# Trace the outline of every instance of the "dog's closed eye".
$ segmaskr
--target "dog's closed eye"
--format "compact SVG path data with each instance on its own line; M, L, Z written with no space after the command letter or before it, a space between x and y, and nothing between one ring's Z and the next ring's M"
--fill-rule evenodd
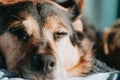
M68 33L66 32L58 32L54 33L54 39L57 40L64 37L68 35Z
M12 33L14 35L18 37L18 38L26 41L27 40L29 40L30 35L28 35L28 34L24 29L20 28L9 28L8 31Z

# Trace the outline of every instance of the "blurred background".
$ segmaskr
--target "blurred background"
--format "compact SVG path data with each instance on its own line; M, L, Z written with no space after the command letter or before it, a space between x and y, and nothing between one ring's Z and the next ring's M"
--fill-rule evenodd
M85 9L84 7L83 15L86 20L90 20L88 21L93 24L98 30L102 31L108 27L110 27L116 20L116 19L120 18L120 0L86 0ZM64 2L68 0L55 0L59 2Z

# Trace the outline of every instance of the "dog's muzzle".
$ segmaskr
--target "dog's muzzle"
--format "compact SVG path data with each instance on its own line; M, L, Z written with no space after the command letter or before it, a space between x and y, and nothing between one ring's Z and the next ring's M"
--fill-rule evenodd
M56 62L55 57L51 54L37 54L32 57L31 65L33 70L38 71L43 74L46 74L51 73L55 70Z

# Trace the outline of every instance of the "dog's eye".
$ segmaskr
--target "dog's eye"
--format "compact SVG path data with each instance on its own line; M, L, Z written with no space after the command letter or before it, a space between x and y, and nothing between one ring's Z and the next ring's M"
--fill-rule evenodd
M19 39L28 40L29 38L30 37L24 29L11 28L8 30L8 31L17 36Z
M64 37L69 34L66 32L57 32L54 34L54 39L56 39L54 40L59 39Z

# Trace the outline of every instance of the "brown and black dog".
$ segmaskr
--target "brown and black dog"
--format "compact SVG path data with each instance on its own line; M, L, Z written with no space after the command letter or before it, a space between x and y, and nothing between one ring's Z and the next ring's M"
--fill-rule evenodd
M16 74L24 78L34 80L53 80L53 79L57 80L58 77L59 76L63 77L72 76L84 76L92 73L112 71L112 69L111 69L104 64L95 59L92 53L92 45L93 45L89 40L82 32L82 24L80 19L79 19L81 14L77 16L74 16L73 11L70 10L72 9L67 9L63 7L52 1L46 0L18 0L20 1L15 0L11 1L3 0L1 1L0 2L0 51L2 55L4 58L7 70ZM84 2L84 0L75 0L77 4L76 4L79 10L79 12L81 12Z
M106 30L105 30L103 38L104 43L104 47L105 59L106 63L110 66L116 69L120 70L120 20L118 20L112 27Z

